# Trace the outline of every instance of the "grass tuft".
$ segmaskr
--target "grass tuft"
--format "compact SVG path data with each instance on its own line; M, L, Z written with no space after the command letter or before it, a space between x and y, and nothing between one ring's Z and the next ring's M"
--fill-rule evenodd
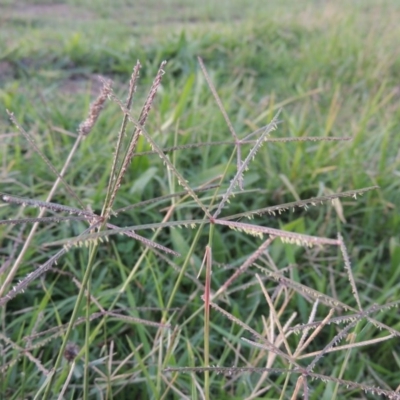
M398 359L394 342L399 337L398 308L397 172L398 158L395 133L398 101L394 58L388 53L393 39L365 6L354 6L353 15L335 4L299 8L296 15L284 14L282 6L270 7L270 18L262 22L248 6L232 25L224 22L223 12L203 9L198 27L176 32L141 47L128 41L125 29L130 13L118 12L124 23L93 47L93 32L53 36L54 44L38 58L30 49L35 37L46 38L30 8L21 16L11 3L6 6L6 31L11 33L10 24L31 24L31 37L12 35L0 45L4 60L13 65L11 79L0 91L4 120L1 124L1 171L0 242L1 375L0 394L7 398L206 398L349 398L353 396L399 398L394 366ZM83 91L74 84L83 76L92 84ZM146 61L130 68L132 53ZM100 12L86 4L87 17ZM379 50L374 43L378 32L383 40ZM103 18L116 10L105 7ZM67 5L63 12L74 12L74 7ZM274 12L284 17L272 21ZM125 38L118 43L117 30ZM63 90L57 98L55 87ZM68 28L60 22L60 32Z

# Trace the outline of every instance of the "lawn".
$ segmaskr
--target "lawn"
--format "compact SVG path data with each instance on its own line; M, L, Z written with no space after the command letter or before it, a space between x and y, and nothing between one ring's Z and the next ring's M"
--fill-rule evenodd
M399 398L400 324L397 307L400 300L400 50L400 4L394 0L334 1L246 1L196 2L192 0L134 1L0 1L0 318L0 399L282 399L301 398L325 400L351 398Z

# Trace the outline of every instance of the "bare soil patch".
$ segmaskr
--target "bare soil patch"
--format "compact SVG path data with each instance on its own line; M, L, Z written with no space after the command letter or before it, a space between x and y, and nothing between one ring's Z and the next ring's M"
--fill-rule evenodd
M8 9L9 13L9 16L13 17L31 19L41 18L46 19L50 18L54 19L75 20L88 20L95 19L96 15L89 10L82 8L76 7L66 4L56 4L58 3L48 4L44 3L40 4L27 4L17 3Z

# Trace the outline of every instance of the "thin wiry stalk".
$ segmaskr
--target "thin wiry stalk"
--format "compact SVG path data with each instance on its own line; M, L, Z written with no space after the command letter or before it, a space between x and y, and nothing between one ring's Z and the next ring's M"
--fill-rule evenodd
M217 311L250 333L262 343L256 343L249 340L245 338L240 338L244 341L250 343L256 347L260 347L269 351L271 351L280 356L294 365L299 366L296 361L296 360L291 357L287 354L282 351L272 343L266 339L263 335L261 335L256 331L246 324L213 302L210 302L210 306Z
M231 367L213 366L208 367L169 367L164 369L165 372L198 373L204 373L205 369L210 372L214 372L217 374L222 374L228 376L232 376L239 373L260 373L269 372L272 374L280 375L286 373L293 372L292 370L284 368L252 367Z
M111 224L107 224L111 229L103 231L82 235L75 237L52 242L51 245L65 245L69 246L76 245L80 246L90 242L100 240L111 235L120 234L134 235L134 237L144 243L163 250L172 254L179 254L173 251L153 242L149 243L148 239L143 238L133 232L140 230L177 227L190 227L194 228L197 225L210 222L206 220L183 220L181 221L172 221L161 223L153 223L119 228ZM214 224L227 226L238 231L242 231L253 236L261 237L265 234L274 237L278 237L284 242L293 243L304 246L323 245L323 244L334 245L339 245L338 240L295 233L267 227L231 221L216 219Z
M303 379L303 389L304 399L307 400L309 399L309 392L308 385L308 381L306 376L304 376Z
M117 165L121 151L122 144L123 138L125 134L128 121L127 117L124 115L120 130L118 135L116 148L111 169L109 179L108 187L106 193L106 198L104 202L104 207L101 214L107 218L107 206L110 210L111 207L109 206L111 193L113 192L114 184L116 180L116 171ZM140 62L138 60L132 72L129 88L128 97L126 102L126 106L130 111L132 104L133 96L136 90L136 83L138 79L141 66Z
M37 208L60 212L66 212L70 214L74 214L86 216L91 218L95 217L100 218L95 214L91 211L83 210L51 202L17 197L4 194L2 197L3 201L7 203L17 204L23 206L23 207L28 206L37 207Z
M75 368L75 360L74 360L69 367L69 372L67 377L59 394L57 400L62 400L65 398L64 396L67 389L72 378Z
M44 347L46 345L51 341L63 335L68 327L69 323L67 323L60 326L51 328L44 331L33 334L22 339L28 343L47 335L44 339L41 339L30 345L25 347L22 351L30 351L35 349ZM171 329L171 325L167 324L159 323L135 317L132 317L117 313L116 311L112 312L105 310L90 314L90 321L93 321L101 317L105 317L112 318L118 321L119 320L127 322L130 324L138 324L155 327L161 329ZM86 316L78 318L77 319L74 324L74 328L86 322ZM2 370L0 367L0 373Z
M226 291L226 296L228 297L236 293L239 293L247 289L249 289L259 284L257 283L252 280L252 281L249 282L244 284L238 285ZM261 279L265 282L269 281L267 277L264 277ZM213 298L214 300L216 296L214 294ZM249 271L252 275L254 275L253 273Z
M77 237L73 237L53 242L47 244L47 246L56 246L63 245L68 249L73 246L87 246L91 243L101 241L105 238L106 240L110 235L121 234L126 235L139 241L146 246L155 248L176 256L179 256L180 254L164 246L137 234L133 231L143 229L153 229L173 226L176 225L173 222L169 223L163 223L149 224L141 226L140 225L132 229L131 227L119 228L112 224L105 224L112 229L97 232L87 233L83 233ZM101 225L101 221L96 225L97 226Z
M107 210L111 210L117 193L119 189L124 175L131 161L140 135L144 133L144 127L158 88L160 86L162 77L164 73L163 69L167 62L163 61L153 82L153 83L141 112L138 122L134 124L136 128L131 138L127 149L123 159L121 167L119 171L111 192L110 198L106 206ZM120 107L127 111L124 116L127 120L131 120L129 107L126 107L118 100ZM116 97L111 90L108 97L115 101Z
M303 385L303 380L304 380L303 376L299 376L296 383L292 396L291 395L291 400L295 400L299 398L299 393ZM304 396L305 400L307 399Z
M71 274L70 274L65 271L57 271L59 275L69 276L72 280L72 281L77 287L80 290L83 288L81 284L76 277ZM85 290L85 296L89 297L90 295L90 301L94 303L99 310L105 312L104 308L102 306L96 298L87 291L88 290L82 289L84 290Z
M83 388L83 399L88 400L89 396L89 379L90 349L90 345L89 341L90 335L90 323L91 301L91 288L93 268L95 256L97 253L97 244L95 243L91 245L89 259L87 267L88 272L88 276L87 281L82 283L82 286L79 291L78 298L80 294L86 295L85 326L85 331L84 346L85 352L84 365ZM73 328L73 324L76 320L77 314L74 319L71 318L69 327L67 329L67 334L63 341L62 346L69 340L69 336L68 331ZM78 306L80 302L76 302L75 306L79 312ZM57 364L54 368L56 370L57 368Z
M85 270L82 282L82 287L78 294L68 325L67 329L64 336L59 352L53 367L52 371L49 375L49 379L47 383L45 391L43 396L43 400L47 400L52 390L52 384L60 364L69 339L76 320L81 307L81 305L88 283L89 279L91 278L94 261L98 249L98 245L92 245L90 251L89 256L88 263ZM86 318L86 324L88 324L88 318ZM88 353L89 348L85 346Z
M276 211L279 215L283 212L288 211L292 208L293 212L295 208L303 208L306 210L308 209L308 205L315 206L319 203L322 204L327 201L332 201L337 198L346 197L352 197L355 199L360 196L369 191L374 190L379 188L379 186L373 186L365 188L353 190L329 195L314 197L308 199L286 203L280 204L281 205L272 206L256 210L247 211L243 213L236 214L225 217L220 218L220 220L229 220L247 217L248 218L252 218L255 214L260 216L267 213L274 216L276 215Z
M185 274L190 261L190 257L192 256L200 238L201 233L203 225L200 225L192 242L188 252L182 265L181 270L176 280L173 288L169 297L167 304L167 309L171 307L174 300L180 284ZM166 317L164 313L163 317L163 321ZM202 311L199 308L198 312Z
M118 302L122 293L126 290L126 286L130 283L137 269L141 264L142 260L147 256L148 248L146 248L141 254L135 266L131 271L129 275L126 279L124 285L115 297L110 307L110 310L112 310ZM90 343L92 342L105 322L105 318L103 316L103 318L100 322L94 329L91 336ZM166 221L169 217L168 213L165 219ZM154 238L157 236L158 232L152 237ZM69 326L68 324L68 330L69 328L70 324Z
M49 341L54 339L62 335L66 329L68 325L68 323L55 327L50 328L46 330L36 333L30 335L23 338L23 340L26 340L27 342L35 340L40 338L43 336L49 335L48 337L40 341L35 343L28 347L28 349L41 347ZM106 311L99 311L90 315L91 321L101 317L105 315ZM74 328L75 327L85 322L86 317L79 317L75 322Z
M258 268L266 275L283 285L288 287L292 289L306 297L310 297L314 300L317 300L331 307L336 309L351 310L351 307L344 303L340 301L297 282L295 282L279 273L276 273L262 268L256 264L253 264Z
M218 106L220 111L224 118L230 132L234 139L237 153L237 171L239 171L242 164L241 155L241 143L228 116L228 115L216 90L215 86L213 84L211 79L201 58L198 56L198 61L204 76ZM238 185L241 190L243 190L243 179L244 181L243 173L241 173L238 178Z
M381 342L384 342L391 339L395 337L394 335L390 334L389 335L379 338L348 344L346 345L336 346L326 351L326 354L340 351L353 349L361 347L374 345ZM298 359L298 360L316 356L320 353L320 349L318 351L307 353L296 358ZM314 334L313 337L314 339Z
M139 122L136 123L136 131L140 131L144 130L143 126L144 122L142 117L143 111L140 118L139 117ZM97 221L104 226L106 222L105 219L101 220L101 217L96 216L92 214L88 219L92 220L91 221L95 220ZM244 228L245 229L254 234L255 233L259 232L259 229L255 228L250 228L247 226L253 226L248 224L247 224L245 228ZM211 221L207 222L200 220L202 225L205 223L211 222L211 228L214 228L214 222L217 222L210 218L209 218L209 214L206 213L206 215L210 220ZM271 349L271 344L269 343L265 344L264 347L255 342L254 346L258 346L263 348L264 349L266 348ZM89 292L86 294L85 290L85 286L82 286L80 293L82 292L87 295L88 301L92 298L91 297ZM164 227L165 226L173 226L176 222L176 225L182 224L182 221L175 221L174 224L170 223L165 223ZM90 341L89 340L89 335L87 335L87 343L85 347L86 347L87 356L88 358L88 350ZM304 377L304 381L306 381L307 377L307 376L311 376L312 372L306 371L305 372ZM361 314L357 314L356 316L359 320L362 318L367 318L366 316ZM268 233L268 234L272 236L268 239L272 241L276 236L274 234ZM117 227L110 225L112 224L108 224L107 227L112 229L109 230L112 230ZM154 228L158 228L162 225L158 224L152 224ZM285 327L280 327L281 332L287 332ZM92 316L88 314L86 319L87 323L91 317ZM156 91L150 91L150 94L153 94L153 99ZM234 223L229 223L231 224L226 223L225 225L229 226L233 226ZM133 232L129 232L129 230L124 232L127 233L136 234ZM340 236L339 239L335 244L338 245L338 241L339 243L341 238ZM237 182L240 182L240 175L237 179ZM290 241L295 240L292 236L289 240ZM304 242L300 241L301 244L307 244L307 242ZM152 103L152 99L150 103L149 101L149 109ZM211 206L206 209L210 212ZM89 264L89 268L90 268L92 264L90 261ZM87 312L89 312L89 305L88 303ZM141 362L141 367L144 367L144 364L142 364L142 359ZM69 330L71 325L71 324L71 320L68 328ZM242 224L239 229L243 229L243 226ZM128 114L125 114L125 116L127 119ZM227 222L227 219L220 218L222 219L220 220L226 220ZM138 230L139 229L144 228L139 226ZM89 277L89 281L87 281L89 284L90 280L90 275ZM76 325L74 322L73 324L74 328ZM109 231L105 231L107 235ZM210 264L210 272L211 270L211 262ZM110 98L112 93L113 92L110 92ZM296 240L299 240L297 235ZM325 351L329 353L330 350ZM276 230L275 233L279 231L279 230ZM278 316L274 319L277 320ZM129 106L125 108L129 109ZM160 150L164 152L164 149ZM228 197L234 192L231 192L231 193ZM174 204L171 208L171 210L174 206ZM258 227L262 229L264 228L262 227ZM295 291L291 291L292 294ZM108 315L109 318L112 315ZM290 369L288 373L291 373ZM306 392L306 388L304 392L305 394ZM86 397L87 395L87 389L86 391ZM147 113L146 115L145 119L146 117L147 119ZM221 209L224 207L222 205ZM210 250L211 248L211 243L210 245ZM260 337L259 339L261 341L262 341ZM129 229L127 228L122 228L125 229ZM350 263L347 264L350 266ZM184 268L181 269L184 271ZM330 319L327 316L328 320ZM258 140L256 143L258 144ZM241 167L237 169L239 170ZM225 200L227 201L227 197ZM234 226L238 227L238 225ZM374 311L376 311L376 307ZM107 314L103 314L103 316L105 315ZM75 322L79 320L77 318L77 320ZM272 328L272 324L271 322L271 326ZM278 348L277 346L274 347ZM53 375L52 378L50 379L53 379ZM174 147L177 148L177 146ZM158 151L157 154L159 154ZM285 285L285 283L282 284ZM287 352L290 353L290 351ZM269 229L271 228L266 228ZM293 234L296 235L298 234ZM334 243L329 243L332 244ZM97 246L92 246L95 247ZM314 334L316 333L315 331ZM303 372L304 374L304 369Z
M225 204L231 195L234 188L240 176L248 167L250 162L255 156L257 152L262 145L266 136L276 129L277 119L279 112L278 112L269 125L265 129L256 142L257 143L253 146L248 155L241 165L234 177L231 181L229 187L223 197L217 209L212 218L215 219L217 218Z
M283 242L292 243L302 246L306 246L321 245L325 244L330 245L339 245L339 240L312 236L285 231L273 228L266 227L244 223L217 219L214 221L216 225L222 225L227 226L234 230L241 231L250 235L258 237L261 237L265 234L276 237L279 237Z
M149 239L143 237L139 235L134 232L128 230L123 233L125 235L129 237L133 238L137 240L147 247L158 249L166 253L176 256L180 256L180 254L179 253L153 241ZM114 229L118 228L118 227L112 224L108 223L105 225L109 228Z
M38 222L72 220L96 220L102 223L103 218L89 211L81 210L58 204L23 198L19 198L12 196L4 195L3 200L10 203L20 204L24 206L28 205L41 208L48 209L54 211L61 211L86 216L84 217L65 217L31 218L15 220L8 220L0 221L0 224L13 224L27 222ZM53 246L62 244L71 245L71 246L75 244L82 245L87 241L99 239L108 236L107 232L109 232L109 234L122 233L135 239L143 243L144 245L157 248L171 254L178 255L179 254L163 246L153 242L141 236L136 234L129 229L119 228L112 224L107 223L106 226L112 229L110 231L103 231L86 235L84 234L78 236L71 239L57 241L49 244Z
M209 366L210 352L209 348L210 334L210 305L211 279L212 257L212 251L211 247L207 244L205 251L204 262L206 266L206 272L205 289L203 297L204 305L204 366L207 367ZM210 391L209 372L205 370L204 375L204 381L205 399L209 400L210 396Z
M108 351L109 357L108 367L107 382L107 395L109 398L113 398L114 397L113 395L111 381L109 377L113 375L112 372L112 365L114 353L114 340L111 340L110 344L109 353Z
M256 274L256 277L261 288L263 294L268 304L269 308L270 315L271 320L275 322L281 335L287 354L291 357L293 357L291 350L286 337L287 337L281 324L276 311L275 307L258 274Z
M170 324L160 323L142 319L142 318L133 317L124 315L118 313L107 311L103 315L108 316L116 319L119 320L128 322L130 324L142 324L147 326L151 326L159 328L168 329L172 329L172 327Z
M362 308L356 285L353 274L351 269L351 265L347 250L342 237L340 233L338 233L338 238L340 245L340 250L341 250L344 261L344 266L348 275L348 277L352 290L352 292L356 300L359 310L362 311Z
M298 342L296 350L294 354L297 356L299 352L301 352L300 348L301 349L305 341L309 331L311 330L309 329L305 329L304 331L303 329L302 335L299 342ZM312 323L315 319L316 311L317 313L317 308L319 303L318 300L316 300L313 305L308 321L308 324Z
M297 347L296 353L296 357L299 358L300 353L302 353L307 347L310 343L312 343L316 336L321 332L323 327L330 322L330 319L335 311L332 307L329 311L328 315L324 318L318 326L318 327L302 345Z
M227 290L227 289L231 284L238 276L242 274L261 256L270 245L273 242L274 238L270 237L262 243L256 251L252 254L246 260L235 272L218 290L214 295L213 298L214 299Z
M354 312L354 314L332 318L328 323L333 323L337 324L342 323L356 322L364 318L365 318L372 324L378 328L386 330L394 336L396 337L400 337L400 332L381 322L373 318L369 317L369 312L366 314L355 309L328 296L290 280L290 279L284 277L280 274L278 274L262 269L256 264L253 264L258 267L267 275L279 282L291 288L297 292L310 297L334 308L343 309ZM382 306L374 305L369 309L373 312L377 312L399 306L400 301L383 304ZM304 329L316 328L321 322L314 322L309 324L299 325L289 329L289 331L299 332Z
M342 379L342 378L345 373L346 372L350 357L352 353L352 347L349 347L345 353L344 355L344 359L341 365L339 373L339 378ZM359 323L354 331L351 335L348 335L347 340L349 341L350 345L350 346L354 344L356 339L356 337L360 332L360 323ZM337 383L333 391L333 395L336 399L337 394L339 390L339 383Z
M207 209L187 182L170 161L164 154L163 152L143 127L133 118L128 110L124 106L118 98L111 92L110 97L111 99L118 104L121 109L128 117L131 122L138 128L149 143L166 165L174 174L177 178L179 184L184 187L199 206L203 210L207 217L211 219L211 215Z
M61 249L44 264L42 265L34 271L30 273L22 280L18 282L18 284L13 287L7 294L0 298L0 306L4 305L15 297L20 293L23 293L30 283L36 279L51 268L57 261L61 256L65 254L67 250Z
M352 314L343 316L333 317L329 322L337 325L341 323L347 323L356 320L360 318L360 312L350 306L349 309L356 313ZM314 329L320 324L320 320L315 322L313 322L301 325L297 325L289 329L291 331L300 332L305 329ZM390 302L383 305L374 305L374 309L378 312L393 308L397 308L400 304L400 300L396 301ZM381 329L387 330L396 337L400 337L400 332L396 330L385 325L378 321L371 320L370 322Z
M87 217L60 217L57 216L53 217L31 218L12 219L8 220L0 220L0 225L8 225L27 224L36 223L36 222L40 223L57 222L55 223L66 222L83 220L87 221Z
M312 378L318 379L324 382L329 382L338 383L341 385L350 389L358 389L363 391L366 393L370 392L373 395L381 395L385 396L390 399L396 400L400 400L400 393L395 392L390 390L385 390L378 387L371 386L351 381L341 379L312 372L306 374Z
M326 354L328 350L334 346L341 340L346 337L349 331L359 323L359 319L350 323L344 328L336 335L334 337L318 354L314 359L307 367L307 372L311 372L314 368L320 359ZM372 307L368 310L360 312L360 317L363 318L369 314L376 311L374 307Z
M261 340L262 336L261 335L257 333L256 337L261 342L256 342L248 339L244 337L241 338L241 340L249 344L253 347L268 351L268 352L272 352L277 355L281 357L290 363L296 365L298 368L299 366L296 361L273 344L267 340L265 339Z
M312 343L315 338L320 332L326 324L328 324L334 312L334 309L330 309L330 311L329 312L325 318L313 332L309 337L303 344L301 340L298 346L295 353L295 357L298 359L300 354L307 348L310 343ZM305 338L304 334L303 337Z
M159 87L161 83L162 77L165 73L164 68L167 63L166 61L162 61L160 65L159 69L153 82L152 86L150 90L147 98L143 107L138 121L140 126L144 126L146 121L148 117L149 112L153 104L155 96Z
M33 335L37 334L39 327L43 322L44 316L44 312L42 311L38 313L38 314L33 327L31 331L32 336ZM32 344L31 340L26 340L26 347L28 347L28 348L32 346Z

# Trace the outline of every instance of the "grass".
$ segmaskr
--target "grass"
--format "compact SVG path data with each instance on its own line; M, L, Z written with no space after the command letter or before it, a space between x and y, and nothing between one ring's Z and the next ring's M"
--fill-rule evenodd
M76 142L78 146L63 176L69 187L60 181L50 201L60 207L43 204L47 221L42 219L20 263L16 263L32 224L0 224L2 309L0 394L7 399L36 398L128 398L297 398L376 398L370 387L377 386L396 399L398 354L398 282L400 259L399 222L399 53L397 43L399 8L395 1L333 2L273 2L244 7L244 2L237 0L216 8L175 1L164 1L138 10L122 2L112 5L79 1L57 4L2 2L2 40L0 44L0 89L1 192L36 203L47 199L58 177L10 120L5 109L12 111L19 126L27 132L57 172L62 170ZM112 208L122 210L108 221L123 229L124 235L112 235L105 222L114 189L108 184L123 114L116 100L124 98L136 58L143 63L131 113L115 169L120 168L132 131L143 130L134 150L135 154L186 145L190 148L134 156L125 171ZM229 124L240 139L271 122L281 108L279 122L244 173L244 191L235 186L235 195L218 216L214 214L235 176L240 181L233 144L209 143L234 141ZM92 131L83 139L75 132L103 87L96 74L113 79L113 101L107 101ZM89 249L73 247L21 292L29 273L43 269L46 262L88 228L88 219L103 227L82 239ZM245 219L252 211L345 191L351 195L313 207L295 207L294 213L270 208L250 221ZM144 128L139 114L162 60L168 61ZM3 202L0 219L36 218L39 212L31 207L21 207L14 203ZM276 239L291 231L290 240L310 241L300 234L331 239L332 246L303 247ZM254 150L261 131L242 147L242 161ZM196 221L196 228L173 229L174 221ZM303 141L307 137L329 138L352 137L352 141ZM228 227L264 232L263 240ZM380 188L353 198L354 191L376 185ZM212 93L214 86L229 119L228 123ZM165 247L157 249L142 243L146 239ZM63 213L90 207L84 215ZM129 238L128 226L144 239ZM95 240L99 234L110 235L102 244ZM203 71L196 56L201 55L207 71ZM181 256L165 253L168 248ZM70 220L57 222L61 215Z

